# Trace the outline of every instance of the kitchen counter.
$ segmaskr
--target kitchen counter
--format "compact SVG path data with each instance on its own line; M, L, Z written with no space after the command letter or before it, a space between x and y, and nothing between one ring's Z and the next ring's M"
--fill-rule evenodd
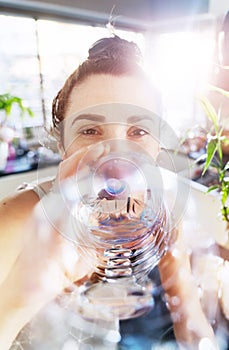
M0 171L0 177L6 176L10 175L23 173L39 169L47 168L48 167L58 165L61 159L59 154L48 150L42 151L36 150L38 151L29 151L22 156L18 157L14 159L8 159L6 166L4 170Z

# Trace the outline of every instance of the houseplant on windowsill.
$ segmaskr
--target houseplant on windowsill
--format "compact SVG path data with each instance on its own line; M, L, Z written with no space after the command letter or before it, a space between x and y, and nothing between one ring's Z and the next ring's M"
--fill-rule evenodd
M229 154L229 135L228 130L225 130L224 126L221 125L220 114L216 112L215 108L207 98L203 97L200 100L204 111L206 115L212 123L212 126L210 130L207 134L207 140L206 155L199 157L205 160L202 174L203 176L208 169L213 169L217 175L217 183L210 187L207 192L218 191L220 195L220 202L221 206L220 211L220 217L226 224L226 229L228 233L228 244L229 242L229 174L228 176L229 168L229 161L225 161L224 155ZM211 87L211 90L221 94L229 99L229 92L219 88L215 87Z
M12 95L10 93L6 93L4 94L0 94L0 111L3 111L3 117L1 121L0 122L0 171L4 171L7 161L9 149L9 145L12 141L15 135L14 129L9 126L7 126L7 123L8 119L12 113L12 107L16 104L19 109L21 119L22 118L27 114L32 117L34 115L31 109L30 108L25 106L23 101L20 97Z
M221 325L228 323L229 317L229 301L228 297L229 287L228 279L229 273L229 181L229 172L229 148L229 139L226 128L220 117L220 112L217 112L210 100L205 97L201 97L200 100L202 107L211 124L207 132L207 139L206 152L195 161L202 164L202 176L209 170L214 173L215 184L210 187L205 191L206 195L213 191L213 196L209 201L209 207L211 207L211 199L214 199L215 218L211 219L210 214L208 218L210 225L204 228L204 232L207 236L204 236L203 243L197 244L197 250L192 252L192 269L194 277L197 282L200 293L200 301L208 316L215 330L218 326L217 334L221 333ZM219 95L221 100L221 95L229 98L229 92L215 87L209 88ZM224 336L222 325L222 339ZM228 334L226 331L226 340L226 344ZM211 208L209 208L209 213L212 213ZM218 222L215 226L214 222ZM213 220L216 218L220 220Z

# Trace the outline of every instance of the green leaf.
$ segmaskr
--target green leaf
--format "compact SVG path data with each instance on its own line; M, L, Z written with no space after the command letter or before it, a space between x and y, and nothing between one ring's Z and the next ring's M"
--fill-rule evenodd
M219 188L218 185L212 185L214 186L210 186L208 189L206 193L208 193Z
M227 91L221 88L214 86L210 85L209 88L209 90L218 92L224 96L228 98L229 98L229 91Z
M206 171L209 167L211 164L213 158L216 152L218 145L218 143L216 139L212 139L208 142L207 149L207 156L206 161L203 172L202 174L204 175Z
M229 214L229 211L227 207L225 208L226 207L222 207L221 210L222 218L220 218L224 221L225 221L229 222L229 216L228 218Z
M6 104L5 105L5 109L4 107L7 116L10 115L11 109L12 109L12 105Z
M221 202L223 206L224 206L228 197L228 192L229 191L225 190L222 192Z
M30 117L34 117L34 113L33 112L30 108L27 108L27 113L28 113Z
M0 94L0 109L5 110L6 117L7 116L9 116L11 112L13 104L17 104L19 108L21 113L21 117L24 117L25 113L28 113L30 117L34 116L34 114L30 108L24 106L23 101L20 97L11 95L12 94L6 93L4 94Z
M214 126L216 132L218 132L218 116L215 109L208 99L205 97L201 97L200 102L205 113L212 122Z
M217 146L217 151L219 159L220 167L222 168L223 155L222 150L222 143L220 139L218 139Z
M219 181L222 182L224 181L225 171L226 170L220 170L219 173Z

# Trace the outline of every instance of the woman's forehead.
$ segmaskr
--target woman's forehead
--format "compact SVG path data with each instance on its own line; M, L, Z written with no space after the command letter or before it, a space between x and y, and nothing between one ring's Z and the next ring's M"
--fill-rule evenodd
M102 104L91 106L87 108L67 116L65 119L66 124L71 125L77 124L79 122L85 122L91 121L97 124L112 123L116 123L137 124L143 122L147 122L154 125L160 123L160 117L153 112L145 108L129 104L119 103L108 103L106 104Z
M157 92L147 79L140 78L135 76L116 76L100 74L96 75L90 76L84 81L74 87L71 93L68 107L66 113L65 118L72 115L78 111L92 106L101 105L109 103L122 103L141 107L150 110L159 115L161 114L161 98Z

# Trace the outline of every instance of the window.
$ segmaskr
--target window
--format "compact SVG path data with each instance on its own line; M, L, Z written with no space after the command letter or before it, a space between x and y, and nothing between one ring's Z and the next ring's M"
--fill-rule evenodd
M165 33L151 36L148 43L150 49L147 57L149 73L163 95L166 110L165 115L169 123L178 133L188 129L196 124L202 124L204 127L206 121L198 99L201 94L206 94L205 90L208 83L210 83L210 77L212 73L213 66L213 58L215 47L215 29L212 24L205 29L197 30L196 29L178 32Z
M0 38L1 42L0 51L0 66L1 82L0 93L10 92L12 94L22 97L35 113L35 118L25 118L22 126L34 126L49 125L51 118L51 105L54 97L63 84L68 75L86 58L88 47L94 42L104 36L108 36L108 28L75 24L69 22L53 21L14 16L0 15ZM129 31L116 30L116 34L124 38L135 41L142 50L148 63L146 68L152 79L159 88L163 95L167 112L167 120L173 128L181 132L197 123L204 123L205 119L198 102L198 95L209 79L215 45L215 32L214 19L212 23L208 24L202 29L193 29L174 32L160 33L158 28L156 33L151 32L146 35ZM13 124L17 123L19 113L15 109Z
M34 126L49 125L51 117L51 107L52 101L58 91L62 86L68 75L86 58L88 49L93 42L109 34L107 28L98 27L46 20L37 20L21 17L0 15L0 39L1 43L0 50L0 67L1 81L0 94L7 92L20 97L24 100L29 107L34 111L35 117L33 118L26 117L23 121L23 126ZM116 34L138 43L140 47L144 47L144 38L142 34L126 31L116 30ZM10 118L12 124L19 122L19 111L15 108L13 118Z
M0 94L3 94L7 92L20 97L31 107L35 114L33 120L30 118L25 118L24 124L27 125L31 123L35 125L41 125L43 121L40 98L39 69L37 59L36 32L35 22L33 19L7 16L0 16L0 58L1 62L0 67L1 82L0 89ZM14 125L18 123L19 111L15 108L13 111L13 116L10 120Z

